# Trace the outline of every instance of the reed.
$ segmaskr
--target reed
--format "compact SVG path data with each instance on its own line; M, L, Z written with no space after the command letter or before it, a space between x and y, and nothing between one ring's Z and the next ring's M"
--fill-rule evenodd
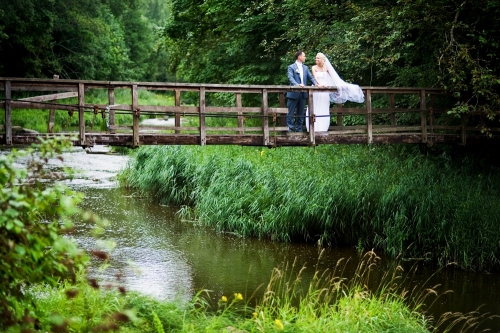
M181 211L198 218L201 223L214 227L218 230L233 232L245 237L256 237L284 241L305 240L325 244L350 245L368 249L379 249L394 257L400 253L407 257L420 257L428 255L443 264L454 262L467 269L483 270L498 269L500 265L500 235L497 224L500 220L499 191L494 185L500 183L500 172L496 169L477 169L472 163L451 161L448 155L433 156L420 154L416 147L402 146L321 146L314 148L291 148L261 149L246 147L141 147L121 177L122 183L136 190L142 195L150 195L161 203L192 207Z

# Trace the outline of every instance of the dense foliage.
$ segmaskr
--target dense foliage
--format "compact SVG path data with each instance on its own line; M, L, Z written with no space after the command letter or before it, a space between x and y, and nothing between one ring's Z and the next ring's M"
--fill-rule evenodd
M156 46L155 41L156 29L166 16L166 3L158 0L107 0L103 1L73 0L54 0L46 1L26 0L20 1L0 0L0 76L21 77L50 77L57 73L61 78L107 80L162 80L166 78L161 68L163 56Z
M315 53L320 51L326 54L344 79L366 86L410 86L443 87L455 96L455 114L482 110L484 126L496 117L500 107L500 68L499 53L500 5L497 0L381 1L354 0L326 1L269 0L259 1L235 0L110 0L96 1L82 0L18 1L0 0L0 76L47 77L58 74L63 78L109 80L171 80L207 83L288 84L285 73L286 65L292 62L295 50L304 49L309 57L308 64L312 66Z
M437 1L370 1L362 0L340 1L305 1L290 0L268 1L224 0L173 0L172 19L168 21L164 31L165 41L169 51L169 70L177 75L178 79L193 82L218 82L260 84L288 84L286 77L286 65L293 62L293 54L298 49L303 49L309 57L308 64L312 64L316 52L325 52L344 79L366 86L410 86L443 87L454 94L456 101L456 113L476 110L487 111L491 120L500 109L500 66L499 57L500 39L497 35L499 24L500 4L496 0L466 1L443 0Z
M12 325L16 321L12 308L15 301L23 298L25 288L34 283L47 283L53 285L62 278L72 278L76 270L81 269L87 261L87 256L79 250L74 242L61 235L72 230L71 218L80 212L76 205L80 197L62 185L47 186L46 183L52 180L61 178L61 170L47 170L44 166L48 158L55 156L71 144L68 142L51 141L40 144L37 149L0 155L0 305L0 327ZM16 161L21 158L26 158L27 169L20 168Z

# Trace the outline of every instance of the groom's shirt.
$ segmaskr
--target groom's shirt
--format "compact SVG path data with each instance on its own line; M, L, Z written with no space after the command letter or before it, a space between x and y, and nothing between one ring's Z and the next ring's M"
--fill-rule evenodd
M299 72L301 81L300 83L304 84L303 77L303 67L301 62L297 61L294 63L297 65Z

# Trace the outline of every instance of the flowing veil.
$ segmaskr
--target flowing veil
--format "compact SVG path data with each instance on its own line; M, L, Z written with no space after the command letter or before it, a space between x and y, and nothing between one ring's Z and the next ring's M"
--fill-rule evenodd
M330 101L336 103L345 103L346 101L350 101L360 103L364 103L364 96L363 92L359 86L354 84L347 83L343 80L340 77L335 70L326 56L325 55L326 60L324 66L325 64L328 74L326 77L326 86L335 86L338 91L334 93L330 93Z

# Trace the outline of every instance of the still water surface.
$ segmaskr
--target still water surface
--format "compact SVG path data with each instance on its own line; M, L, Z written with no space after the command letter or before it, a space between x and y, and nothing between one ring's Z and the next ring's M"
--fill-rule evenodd
M88 273L104 283L117 283L117 276L121 276L118 282L128 288L160 299L171 300L177 299L188 300L197 292L203 289L212 290L214 300L223 295L230 296L238 292L248 297L262 285L268 282L273 268L295 261L298 268L304 265L308 268L304 276L305 281L311 277L315 269L333 268L339 259L349 259L344 276L349 278L359 262L360 254L353 248L328 248L318 261L319 248L313 244L287 244L239 238L229 234L221 234L186 221L181 221L176 215L177 207L161 206L117 187L115 176L127 164L127 156L99 154L106 151L106 147L95 147L90 155L80 148L76 148L70 153L64 154L64 165L80 170L76 178L67 182L68 186L86 194L82 207L110 221L102 238L113 241L116 245L110 252L111 260L110 267L101 270L96 261ZM415 285L431 287L439 284L438 291L453 290L448 294L442 295L428 311L436 318L447 311L467 313L479 309L480 313L500 314L500 274L478 274L450 268L436 272L436 267L420 266L409 282L408 288L412 289ZM74 236L79 245L87 250L102 249L101 245L91 234L92 226L80 223ZM500 333L500 319L486 321L480 328ZM372 276L376 280L391 261L382 256L381 264ZM412 263L406 263L404 268L409 271ZM428 299L428 305L435 299ZM55 166L59 161L52 161Z

